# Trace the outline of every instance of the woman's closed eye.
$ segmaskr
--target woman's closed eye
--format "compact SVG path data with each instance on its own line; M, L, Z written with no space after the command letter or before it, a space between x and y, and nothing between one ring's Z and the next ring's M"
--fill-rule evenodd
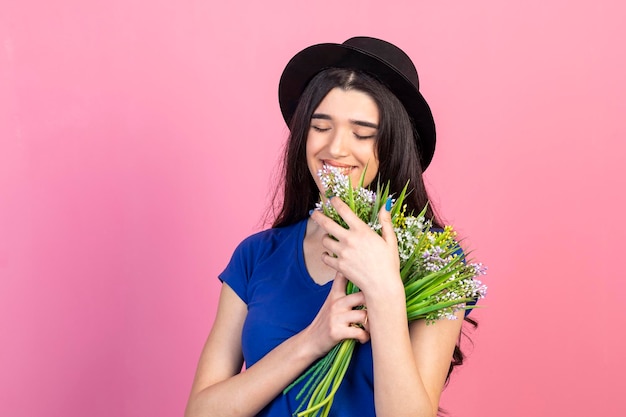
M364 135L360 135L356 133L354 133L354 135L357 139L362 140L371 139L376 138L376 134L374 133L375 134Z
M372 139L376 137L376 133L360 134L356 132L353 132L354 137L358 139L359 140L363 140ZM320 126L316 125L311 125L310 128L317 132L327 132L331 130L331 127Z
M313 125L311 125L311 129L318 132L325 132L330 130L330 127L325 127Z

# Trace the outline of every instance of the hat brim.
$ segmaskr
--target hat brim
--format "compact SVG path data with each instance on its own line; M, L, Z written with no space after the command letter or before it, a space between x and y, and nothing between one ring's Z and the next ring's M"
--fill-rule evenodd
M405 107L419 136L418 145L422 169L425 170L432 160L435 148L436 136L434 120L429 106L415 85L410 81L398 70L388 63L365 51L348 45L327 43L311 46L301 51L290 60L282 74L279 86L279 101L282 114L285 121L289 125L303 91L314 76L323 70L329 68L337 68L354 69L365 72L373 76L389 88Z

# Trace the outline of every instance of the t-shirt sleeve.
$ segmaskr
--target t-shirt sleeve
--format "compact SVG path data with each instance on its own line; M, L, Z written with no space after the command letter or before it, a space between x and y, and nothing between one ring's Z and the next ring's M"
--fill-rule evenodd
M228 284L243 301L248 305L248 285L252 270L254 251L254 242L249 238L239 244L235 250L229 262L224 270L218 277L222 282Z

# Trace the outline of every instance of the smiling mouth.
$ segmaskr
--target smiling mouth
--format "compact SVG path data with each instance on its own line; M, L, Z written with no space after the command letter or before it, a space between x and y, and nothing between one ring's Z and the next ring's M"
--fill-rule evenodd
M323 168L329 170L335 171L340 173L343 175L348 176L355 167L354 166L344 165L333 163L323 160Z

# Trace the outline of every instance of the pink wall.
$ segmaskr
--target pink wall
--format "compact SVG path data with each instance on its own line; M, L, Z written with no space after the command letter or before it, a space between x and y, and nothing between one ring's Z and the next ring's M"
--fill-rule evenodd
M198 355L214 316L219 273L237 242L259 227L278 153L286 134L277 103L277 83L283 66L296 51L311 43L341 41L358 33L379 36L403 46L415 60L438 123L439 147L427 179L446 218L460 229L479 258L490 266L490 295L476 315L481 322L469 360L444 393L443 405L455 416L624 416L622 390L626 291L620 248L626 235L624 193L626 65L624 6L618 0L570 1L387 2L322 0L311 3L276 1L219 5L189 0L57 1L7 0L0 14L0 387L0 415L16 417L46 416L181 416Z

